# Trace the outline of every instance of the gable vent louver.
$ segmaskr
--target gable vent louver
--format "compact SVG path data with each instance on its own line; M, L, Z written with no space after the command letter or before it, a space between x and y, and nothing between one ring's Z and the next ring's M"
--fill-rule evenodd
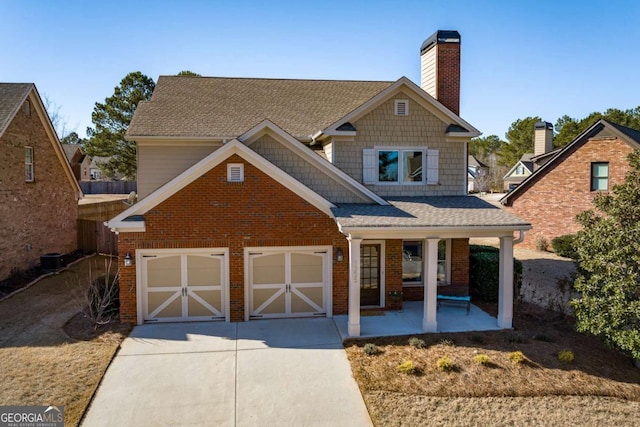
M408 101L406 100L396 100L395 103L395 115L400 116L408 116L409 114L409 108Z
M244 182L244 164L228 164L227 169L227 182Z

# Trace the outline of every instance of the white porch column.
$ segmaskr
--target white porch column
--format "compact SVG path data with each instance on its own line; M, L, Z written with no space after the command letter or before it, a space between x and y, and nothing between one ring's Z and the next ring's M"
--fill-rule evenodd
M349 282L348 331L348 335L352 337L356 337L360 336L360 276L361 250L360 246L363 239L349 237Z
M508 237L500 237L500 244L499 271L499 290L498 313L497 323L499 327L507 329L512 328L514 291L513 274L513 236Z
M423 332L437 332L437 272L438 250L438 243L440 239L425 239L425 253L423 271L425 276L424 281L423 322Z

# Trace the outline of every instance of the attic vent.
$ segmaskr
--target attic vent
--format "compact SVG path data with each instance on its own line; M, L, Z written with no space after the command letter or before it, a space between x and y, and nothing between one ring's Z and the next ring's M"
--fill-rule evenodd
M244 182L244 164L227 164L227 182Z
M409 107L408 100L395 100L395 115L402 116L408 116L409 114Z

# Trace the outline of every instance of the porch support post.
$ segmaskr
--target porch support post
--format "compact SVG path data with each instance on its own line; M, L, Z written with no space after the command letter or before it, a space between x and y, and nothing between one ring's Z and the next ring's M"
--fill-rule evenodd
M497 323L499 327L506 329L512 329L514 288L513 277L513 237L500 237L499 277L499 290L498 313Z
M349 245L349 275L348 318L348 335L352 337L356 337L360 336L360 276L361 250L360 246L363 239L358 238L348 237Z
M425 243L426 254L424 262L423 270L425 278L424 280L423 323L423 332L437 332L437 272L438 250L438 243L440 239L426 239Z

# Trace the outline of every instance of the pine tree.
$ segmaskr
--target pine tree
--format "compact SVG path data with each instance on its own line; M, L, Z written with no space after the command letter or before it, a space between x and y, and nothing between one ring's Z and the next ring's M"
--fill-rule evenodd
M90 156L112 157L109 161L99 165L104 174L109 177L113 177L119 173L127 179L135 179L136 173L136 147L134 142L125 140L124 136L132 119L135 110L140 101L149 100L155 87L154 81L138 71L130 73L122 79L119 86L115 87L113 95L105 99L105 103L96 103L92 115L92 121L95 127L87 129L88 142L84 143L84 150Z

